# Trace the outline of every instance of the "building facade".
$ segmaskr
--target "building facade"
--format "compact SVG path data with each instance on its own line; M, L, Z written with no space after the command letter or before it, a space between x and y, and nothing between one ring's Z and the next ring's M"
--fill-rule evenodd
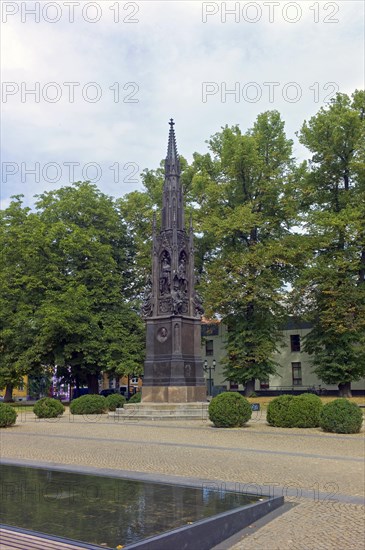
M261 394L290 393L299 393L311 390L321 393L335 394L338 390L337 385L325 385L312 371L311 357L303 350L304 338L312 329L309 323L290 320L283 329L283 343L279 347L273 358L280 365L277 370L277 374L265 380L256 380L255 391ZM203 319L202 324L202 354L208 394L216 395L222 391L236 390L241 391L245 387L226 380L223 371L222 361L226 354L225 347L227 332L226 326L222 322ZM351 384L353 393L365 393L365 378Z

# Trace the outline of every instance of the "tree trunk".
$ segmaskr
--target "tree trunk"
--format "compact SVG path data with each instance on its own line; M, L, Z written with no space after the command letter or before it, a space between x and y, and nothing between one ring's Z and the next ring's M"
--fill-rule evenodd
M246 397L248 397L254 392L255 386L255 379L252 379L247 381L245 386L244 393Z
M86 379L87 377L87 382L89 393L90 394L97 394L99 393L98 374L92 373L88 373Z
M7 384L6 386L4 398L4 402L12 402L13 400L12 394L13 392L13 384Z
M347 383L342 383L338 384L339 392L339 397L351 398L352 397L351 388L351 382L345 382Z

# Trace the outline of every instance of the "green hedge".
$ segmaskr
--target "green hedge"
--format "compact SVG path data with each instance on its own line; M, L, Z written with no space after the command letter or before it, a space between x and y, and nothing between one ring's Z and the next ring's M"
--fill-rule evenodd
M142 398L142 392L140 391L136 393L129 399L128 403L140 403Z
M111 411L115 411L117 407L118 408L122 408L126 402L126 401L125 397L120 394L115 393L117 394L111 394L107 396L105 400L106 400L107 408Z
M70 410L71 414L98 414L106 412L107 406L106 398L103 396L91 394L87 394L75 399L71 401L70 406Z
M278 427L291 427L291 422L289 410L289 404L293 401L294 397L293 395L281 395L270 402L267 409L267 421L270 425Z
M320 417L320 426L324 431L338 433L358 433L361 428L363 420L363 415L359 406L343 398L339 398L324 405Z
M271 425L277 427L284 427L291 428L295 427L302 428L309 428L318 427L320 422L320 416L323 406L320 398L313 394L302 394L298 396L288 395L283 395L276 398L269 403L267 414L267 422Z
M317 395L311 394L302 394L298 396L295 396L293 401L291 403L289 408L292 420L292 427L305 428L313 428L319 426L320 416L323 406L321 399Z
M17 412L8 404L4 403L0 403L0 427L3 428L11 426L15 424L17 416Z
M60 416L64 413L65 409L62 403L58 400L51 398L45 397L36 402L33 408L34 414L39 418L55 418Z
M242 426L251 418L252 412L251 406L247 399L238 393L236 392L225 392L213 398L209 405L208 411L210 419L216 427L238 427Z

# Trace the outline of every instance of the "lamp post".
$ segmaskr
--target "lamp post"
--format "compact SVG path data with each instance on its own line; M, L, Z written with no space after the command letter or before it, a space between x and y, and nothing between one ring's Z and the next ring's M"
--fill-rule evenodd
M216 363L215 359L212 360L212 364L208 366L208 363L206 359L205 358L204 365L204 370L205 372L209 372L209 376L208 380L209 384L209 395L212 396L212 384L213 380L211 374L213 369L213 371L215 371Z

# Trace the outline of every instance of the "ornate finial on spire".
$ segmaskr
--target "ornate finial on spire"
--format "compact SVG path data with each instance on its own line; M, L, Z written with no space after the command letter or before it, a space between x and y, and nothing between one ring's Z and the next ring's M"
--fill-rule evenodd
M169 122L170 127L173 128L173 127L175 124L175 123L172 118L171 118Z

